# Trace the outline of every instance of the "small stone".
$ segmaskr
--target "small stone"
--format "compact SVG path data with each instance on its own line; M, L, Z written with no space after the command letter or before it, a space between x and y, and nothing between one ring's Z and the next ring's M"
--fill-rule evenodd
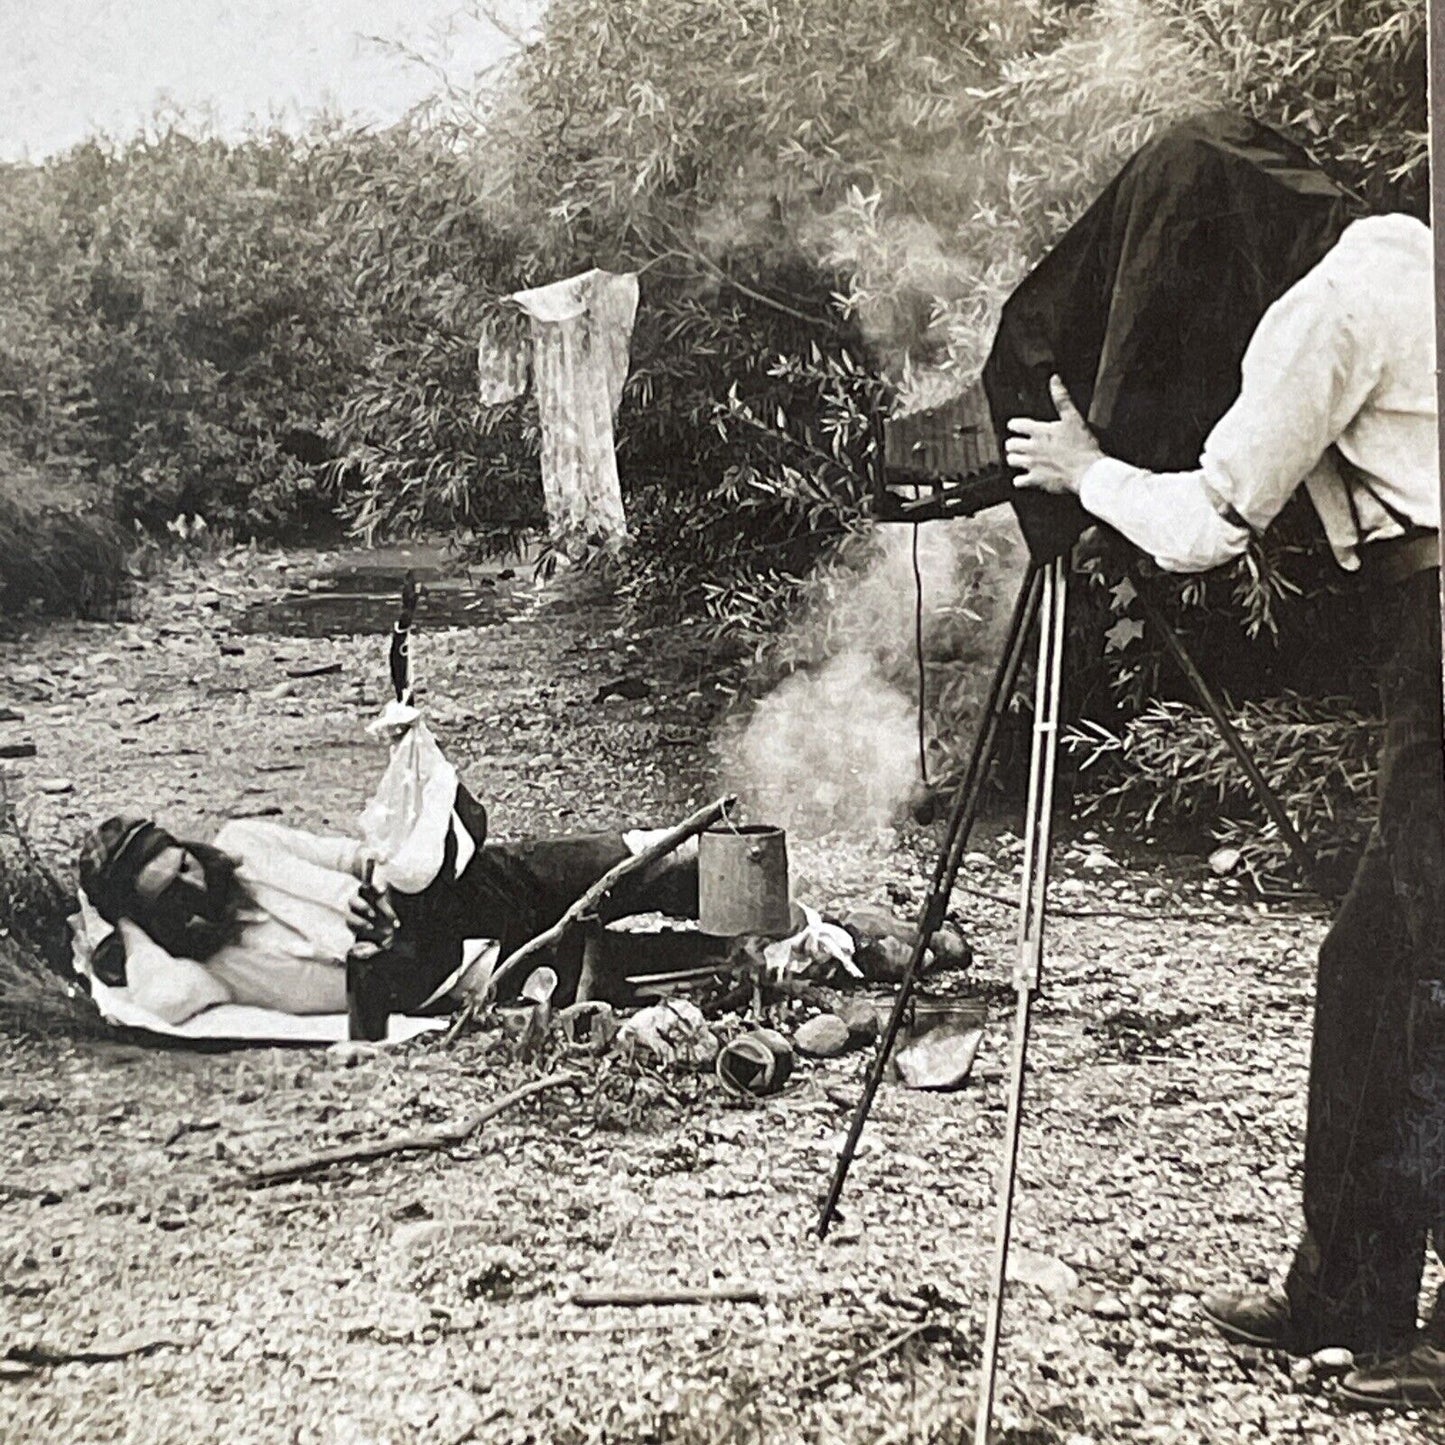
M912 944L894 937L883 937L859 943L855 953L855 959L862 968L867 979L872 982L899 983L904 976L913 951Z
M931 942L931 949L935 960L942 968L968 968L973 962L973 949L958 930L945 924L937 930Z
M1222 877L1234 872L1241 862L1242 856L1241 850L1233 847L1221 847L1210 854L1208 862L1211 870L1216 876Z
M814 1057L825 1058L837 1056L846 1050L850 1041L850 1029L843 1019L832 1013L824 1013L806 1022L797 1029L794 1036L794 1044L799 1053Z
M1078 1290L1080 1282L1077 1272L1064 1262L1054 1257L1019 1247L1010 1252L1007 1269L1007 1278L1011 1282L1029 1285L1052 1297L1063 1298Z
M871 1042L877 1037L879 1030L879 1021L876 1007L860 1000L846 1000L835 1011L848 1029L850 1043L857 1045Z
M1095 1317L1106 1320L1120 1320L1129 1319L1131 1311L1126 1303L1115 1295L1106 1295L1094 1303L1091 1312Z
M424 1253L447 1241L453 1231L453 1225L445 1221L428 1220L401 1224L392 1233L391 1240L393 1247L404 1253Z
M74 789L74 784L68 779L56 778L38 780L35 786L37 791L49 795L61 795L71 793Z
M1313 1359L1307 1358L1294 1360L1291 1364L1289 1371L1291 1380L1296 1386L1303 1385L1310 1381L1314 1373Z
M1310 1362L1319 1373L1332 1375L1345 1373L1354 1367L1355 1359L1351 1350L1341 1347L1326 1347L1314 1353L1310 1358Z
M343 1067L350 1068L377 1057L380 1051L376 1045L362 1041L346 1040L329 1045L326 1051L329 1058Z

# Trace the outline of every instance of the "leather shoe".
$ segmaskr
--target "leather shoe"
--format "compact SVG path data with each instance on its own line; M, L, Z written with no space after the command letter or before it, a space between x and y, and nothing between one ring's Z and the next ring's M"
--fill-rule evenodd
M1445 1408L1445 1350L1422 1338L1409 1348L1348 1372L1339 1383L1340 1396L1352 1404L1378 1408Z
M1297 1344L1297 1335L1287 1297L1280 1291L1257 1289L1223 1289L1208 1293L1200 1298L1201 1313L1230 1341L1237 1344L1305 1353Z

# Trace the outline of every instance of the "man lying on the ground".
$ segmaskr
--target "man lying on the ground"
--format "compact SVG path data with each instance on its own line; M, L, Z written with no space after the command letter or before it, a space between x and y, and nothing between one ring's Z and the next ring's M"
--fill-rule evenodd
M178 839L151 820L132 816L111 817L84 840L79 871L84 902L115 929L91 958L95 976L110 987L125 987L134 1003L174 1025L217 1003L247 1004L301 1015L347 1011L347 959L371 955L365 974L398 1013L440 1002L463 971L463 943L484 968L550 926L593 881L655 839L655 833L599 833L517 843L485 843L486 813L459 787L455 813L460 825L449 830L440 869L425 890L411 895L386 887L384 866L375 852L347 837L318 835L260 820L227 822L211 844ZM643 911L697 917L696 844L626 879L602 909L603 923ZM655 956L650 967L666 966L669 947L682 965L696 961L697 940L664 935L632 944ZM581 965L580 941L552 961L562 977L561 995L574 992Z

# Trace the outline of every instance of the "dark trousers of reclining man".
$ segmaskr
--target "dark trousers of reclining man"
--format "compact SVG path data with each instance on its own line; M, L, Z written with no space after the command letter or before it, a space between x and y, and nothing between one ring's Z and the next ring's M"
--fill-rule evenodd
M233 1002L308 1014L346 1011L348 957L370 955L359 975L373 1002L398 1013L422 1008L461 969L464 940L492 941L499 959L547 928L602 874L640 850L640 839L617 831L520 842L487 843L485 810L459 787L455 816L476 846L458 874L458 831L451 829L436 878L422 893L382 892L367 881L377 859L353 839L313 834L267 822L240 820L224 825L213 844L179 840L147 818L111 818L85 839L80 860L80 883L87 900L116 931L92 961L96 978L113 987L129 987L143 1005L145 984L168 960L191 960L203 966L202 991L161 1014L173 1024L208 1004ZM603 923L644 911L691 919L698 914L696 848L661 860L620 884L598 912ZM695 933L628 934L616 944L625 951L626 971L644 973L691 965L718 948L717 942ZM559 1002L574 994L582 961L581 935L536 962L557 968Z

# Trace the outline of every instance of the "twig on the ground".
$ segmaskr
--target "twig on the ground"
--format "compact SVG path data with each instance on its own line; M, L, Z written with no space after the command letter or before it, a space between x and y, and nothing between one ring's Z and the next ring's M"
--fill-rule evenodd
M721 1302L763 1304L764 1297L761 1291L751 1286L712 1286L697 1288L647 1288L589 1291L580 1291L571 1296L570 1303L582 1308L619 1307L643 1307L653 1305L677 1305Z
M559 1087L581 1085L582 1075L564 1072L535 1080L501 1097L469 1117L451 1124L390 1136L384 1139L320 1150L256 1169L242 1180L247 1187L258 1188L291 1181L340 1164L367 1161L405 1152L433 1151L453 1147L466 1141L488 1122L511 1107L543 1091Z
M730 794L696 812L640 852L617 864L594 883L566 910L556 923L518 948L496 967L480 997L469 1001L455 1019L443 1039L443 1047L450 1045L477 1013L482 1004L496 995L500 987L528 958L561 941L568 931L590 916L618 884L676 850L680 845L718 821L737 800Z
M27 1366L49 1366L73 1363L106 1363L138 1355L146 1355L163 1348L189 1348L195 1343L193 1339L181 1339L166 1335L152 1334L134 1334L115 1338L108 1342L101 1340L85 1346L72 1347L56 1346L43 1343L10 1345L4 1349L4 1358Z
M827 1387L882 1359L927 1329L930 1322L924 1321L913 1325L891 1337L875 1349L824 1374L805 1381L798 1388L799 1393L810 1393Z

